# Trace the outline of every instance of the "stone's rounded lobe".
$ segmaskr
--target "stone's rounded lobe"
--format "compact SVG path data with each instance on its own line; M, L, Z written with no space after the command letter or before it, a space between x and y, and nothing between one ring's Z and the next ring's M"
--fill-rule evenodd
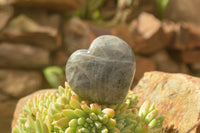
M111 35L105 35L97 38L93 41L88 50L83 49L75 51L70 57L66 65L66 77L69 84L74 91L81 97L88 100L101 103L114 104L123 102L127 94L132 81L134 76L135 68L135 58L133 53L131 49L128 44L119 38Z

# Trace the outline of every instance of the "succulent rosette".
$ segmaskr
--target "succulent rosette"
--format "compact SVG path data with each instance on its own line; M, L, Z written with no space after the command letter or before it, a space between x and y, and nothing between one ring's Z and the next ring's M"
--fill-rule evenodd
M58 92L52 93L47 92L43 94L39 94L35 96L33 100L29 100L26 104L23 109L23 113L19 116L18 120L18 124L13 128L12 133L159 133L163 132L162 124L164 119L164 116L157 117L158 112L155 108L154 104L150 105L150 103L146 102L139 108L137 107L138 99L130 90L124 101L120 104L100 104L89 101L84 100L79 97L75 92L73 92L67 82L64 89L61 85L58 89Z

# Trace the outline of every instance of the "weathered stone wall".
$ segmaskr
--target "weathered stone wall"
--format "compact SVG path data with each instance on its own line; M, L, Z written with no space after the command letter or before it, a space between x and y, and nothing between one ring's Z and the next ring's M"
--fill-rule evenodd
M63 37L61 37L62 30L62 22L65 22L63 15L60 11L70 11L73 9L80 8L82 5L81 1L75 0L76 1L65 0L67 1L58 0L56 1L52 0L48 1L48 3L46 6L47 1L39 0L34 0L33 3L28 1L18 0L13 0L9 1L5 0L1 0L0 3L0 126L1 132L6 133L10 133L11 129L10 127L14 109L16 105L18 99L35 91L39 89L45 88L49 86L42 72L44 68L48 66L55 65L64 66L68 56L63 42L62 41Z
M200 72L200 30L196 26L185 23L175 23L167 21L162 21L162 22L149 13L142 12L136 17L128 22L116 26L108 27L104 25L98 25L86 20L82 20L77 17L70 17L66 16L66 12L70 15L70 11L84 6L85 4L83 0L64 0L35 0L31 2L26 0L0 0L0 127L4 133L10 132L10 124L12 117L13 110L18 99L39 89L49 87L43 74L42 71L46 67L54 65L59 66L65 66L67 59L75 50L83 48L88 48L92 40L98 36L108 34L115 35L125 40L133 49L136 55L137 68L134 85L142 77L144 72L148 71L157 70L168 72L195 73Z

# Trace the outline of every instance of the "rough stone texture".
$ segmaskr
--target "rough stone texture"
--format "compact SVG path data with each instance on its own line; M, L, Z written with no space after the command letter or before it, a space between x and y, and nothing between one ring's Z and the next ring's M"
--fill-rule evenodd
M175 42L172 46L172 48L174 48L178 50L190 50L200 48L200 27L197 27L197 26L186 23L182 24L181 24L176 32L176 37Z
M143 57L136 56L136 71L133 84L131 88L133 88L133 85L134 87L143 76L145 72L152 71L156 70L157 69L156 66L155 62L153 60Z
M0 102L8 100L10 100L10 96L7 95L2 92L0 92ZM0 80L0 82L1 82L1 81Z
M14 100L10 99L12 100L0 102L0 125L1 133L11 133L11 127L12 117L14 110L15 106L17 102L18 101Z
M143 54L151 54L167 47L171 41L171 36L169 33L165 33L165 30L162 28L161 23L161 22L152 15L144 12L145 13L141 13L137 20L134 20L131 25L131 28L132 36L134 40L134 46L132 46L136 51L137 52Z
M9 2L14 4L18 6L29 7L44 8L56 10L61 11L69 11L79 8L83 7L85 4L86 0L72 0L74 1L70 0L9 0Z
M116 27L113 27L111 30L111 34L116 36L122 39L128 43L134 51L134 52L138 53L140 52L137 47L138 46L134 46L136 45L134 41L134 39L130 30L129 26L124 24L125 25L120 25Z
M10 67L21 68L39 68L47 66L50 64L49 52L43 49L23 44L18 44L4 43L0 43L0 67L6 67L6 68Z
M180 22L181 21L189 22L197 25L198 27L200 24L200 18L196 16L199 16L200 8L199 9L200 1L198 0L189 0L191 1L185 0L170 0L167 6L165 13L165 18Z
M186 51L182 52L181 56L183 61L184 62L190 64L188 63L193 63L200 62L200 50L193 50L191 51Z
M38 94L42 94L48 92L53 93L57 93L57 89L42 89L44 90L40 90L33 93L27 96L23 97L18 101L13 115L12 126L11 125L12 129L17 123L17 119L19 118L20 113L22 113L22 110L27 101L27 100L32 99Z
M158 13L157 8L156 1L154 0L139 0L138 3L139 1L139 5L141 9L140 8L141 11L150 12L156 14Z
M9 6L5 6L1 7L0 5L0 20L1 18L0 25L0 31L5 27L8 22L8 20L12 17L13 13L13 8Z
M75 51L79 49L86 49L88 48L90 43L91 43L90 36L90 32L86 24L78 18L72 18L64 24L64 43L66 50L67 48L66 54L67 52L69 57L74 51Z
M151 56L151 58L154 62L155 61L157 68L157 70L161 71L170 72L179 72L177 71L184 73L189 73L189 71L185 65L180 63L175 62L177 61L172 60L168 53L167 52L163 50L164 51L160 51Z
M109 28L106 28L102 26L98 26L89 22L81 20L81 19L74 17L76 18L72 18L64 24L64 31L63 29L64 35L64 46L67 52L66 52L68 55L68 57L75 51L79 49L88 49L89 46L92 41L97 37L101 35L106 35L110 34L110 32Z
M0 91L5 93L7 95L15 97L21 97L31 93L41 88L43 80L42 78L42 74L38 72L34 71L16 70L0 69Z
M114 36L109 35L105 35L97 38L92 42L88 50L84 49L78 50L71 55L66 65L66 77L69 84L74 91L81 97L87 100L97 102L110 104L117 103L121 103L124 99L127 94L130 84L131 84L133 75L135 71L135 58L131 49L128 44L119 38Z
M58 66L65 66L68 59L68 54L63 50L60 50L53 52L51 57L52 61L52 64Z
M178 129L180 133L184 133L188 130L194 125L195 125L198 119L200 111L200 96L199 98L200 90L200 78L197 78L183 74L172 74L161 72L147 72L134 89L133 92L139 96L140 105L145 100L149 100L150 102L155 103L155 104L158 109L160 114L164 114L166 117L164 122L164 126L168 126L173 125L178 128ZM195 133L194 129L191 133Z
M90 31L90 32L92 35L91 36L95 37L92 39L94 39L99 36L104 35L110 35L111 33L110 32L110 28L108 27L104 27L103 25L99 26L96 24L94 24L88 21L84 22L88 27Z
M200 73L200 62L194 62L196 63L192 63L191 66L192 70L198 73Z
M169 21L165 20L167 21L162 21L162 25L161 25L163 30L166 37L166 39L169 44L168 43L168 48L173 46L171 45L174 45L175 41L177 35L180 30L181 25L180 23L176 23L171 21Z
M16 17L10 21L8 25L0 34L0 41L6 41L18 43L26 43L31 44L50 50L54 50L59 47L60 47L61 43L61 37L59 32L58 34L58 29L60 22L60 16L56 14L48 15L47 12L43 12L39 10L35 13L28 11L25 13L28 15L22 14L21 14ZM41 14L39 15L36 14Z

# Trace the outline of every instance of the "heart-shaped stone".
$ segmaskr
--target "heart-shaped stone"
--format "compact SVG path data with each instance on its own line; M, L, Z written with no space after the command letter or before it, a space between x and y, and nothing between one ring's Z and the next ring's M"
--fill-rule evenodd
M88 50L83 49L75 51L70 57L66 65L66 77L68 82L71 87L81 98L92 101L102 103L111 104L122 103L127 94L133 79L135 70L135 58L133 53L131 49L127 43L119 38L111 35L105 35L97 38L92 42Z

